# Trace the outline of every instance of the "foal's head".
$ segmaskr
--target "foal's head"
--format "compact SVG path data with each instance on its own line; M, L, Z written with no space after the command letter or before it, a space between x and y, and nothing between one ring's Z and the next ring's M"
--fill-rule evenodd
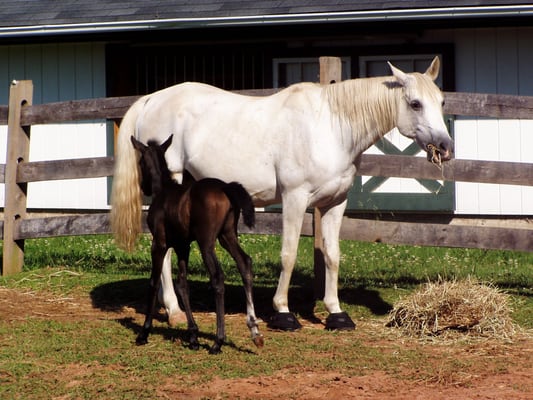
M141 175L141 189L146 196L156 195L161 191L163 183L166 179L170 177L170 173L164 156L166 151L172 142L173 135L170 135L166 141L160 145L152 140L148 141L148 145L145 145L132 136L131 139L134 148L140 152L140 157L139 164Z

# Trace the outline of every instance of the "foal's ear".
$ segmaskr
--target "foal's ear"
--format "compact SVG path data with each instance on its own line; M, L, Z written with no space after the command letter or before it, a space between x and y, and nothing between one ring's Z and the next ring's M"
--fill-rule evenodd
M173 136L173 134L171 134L164 143L160 144L162 145L160 146L164 153L169 148L172 142Z
M135 138L136 137L132 136L130 138L134 148L142 153L146 148L148 146L146 146Z
M429 67L426 71L425 74L429 77L434 81L436 80L439 74L440 66L440 60L438 56L436 56Z
M405 73L398 68L394 66L389 62L387 62L390 68L393 75L401 86L406 86L410 79L409 75Z

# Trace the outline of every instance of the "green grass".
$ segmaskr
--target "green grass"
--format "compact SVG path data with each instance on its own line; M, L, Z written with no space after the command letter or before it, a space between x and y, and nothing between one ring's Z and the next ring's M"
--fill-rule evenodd
M533 253L492 250L462 249L410 246L395 246L378 243L367 243L352 241L341 241L341 272L344 279L361 284L392 283L416 283L437 277L462 277L475 274L481 280L488 279L508 287L531 286L533 279L531 268L533 264ZM150 239L147 234L140 237L138 249L130 255L116 248L111 237L106 235L50 238L26 241L24 270L29 271L48 266L52 267L61 266L76 270L121 273L140 272L148 272L150 268ZM241 235L241 242L244 249L252 255L258 276L265 272L267 276L272 275L272 269L279 269L280 237L264 235ZM312 270L313 258L313 238L303 237L300 241L298 256L298 269L304 274ZM193 245L191 256L191 272L203 273L198 249ZM223 263L230 264L231 260L225 252L220 251L219 255Z
M378 321L377 331L364 327L352 332L328 332L321 329L305 329L294 334L267 332L266 348L259 352L252 346L243 320L235 318L228 323L228 345L219 357L209 356L205 350L194 352L168 339L172 337L184 338L184 329L170 329L163 321L157 321L148 346L133 346L134 332L139 323L112 313L137 301L145 295L150 268L150 237L142 236L137 252L127 254L116 248L111 237L106 235L26 240L24 272L10 277L0 277L0 286L65 298L75 295L89 296L95 306L106 310L108 317L79 320L28 317L14 322L0 321L0 399L74 398L79 399L110 398L121 399L138 398L141 391L148 390L151 398L166 397L155 392L161 381L185 387L208 381L214 376L228 378L272 375L279 371L340 371L349 375L362 375L374 369L404 376L406 367L415 370L431 356L422 349L405 346L403 341L379 342L386 313L398 298L411 292L416 286L429 280L475 277L479 280L493 283L511 294L515 307L513 318L524 328L533 328L533 253L403 246L341 241L342 260L339 279L342 307L360 324ZM279 274L280 238L276 236L244 235L240 239L244 248L254 259L254 286L258 313L266 315L271 311L271 301ZM302 237L289 297L292 307L302 319L311 318L312 312L324 319L326 313L320 301L312 310L307 306L312 298L313 276L313 240ZM212 310L212 293L197 248L193 247L190 267L191 295L195 311ZM240 277L225 252L218 251L226 273L228 313L242 312L244 308ZM213 318L200 320L201 343L209 345L215 328ZM424 374L437 376L441 369L455 371L452 359L440 362L439 371L424 366Z
M345 287L381 287L412 286L428 280L462 278L473 275L482 281L489 281L503 288L530 295L533 287L533 253L492 250L406 246L395 246L378 243L367 243L351 241L341 241L341 251L340 284ZM35 271L45 267L63 267L73 271L120 274L150 274L150 239L148 235L141 236L137 251L129 254L117 249L109 235L51 238L26 241L24 272ZM241 235L242 246L253 258L257 285L276 284L280 269L279 255L281 244L279 236L255 235ZM303 237L300 242L297 264L294 273L293 284L304 284L313 276L313 238ZM198 249L194 245L191 252L190 271L193 276L206 277L206 271L202 265ZM217 251L230 282L239 282L239 277L228 254L221 250Z

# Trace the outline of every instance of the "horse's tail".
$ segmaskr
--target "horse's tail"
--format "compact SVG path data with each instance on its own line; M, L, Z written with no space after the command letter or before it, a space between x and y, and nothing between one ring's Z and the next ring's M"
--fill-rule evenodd
M111 200L111 227L115 237L115 240L118 246L128 251L132 251L135 247L137 235L141 232L142 196L140 185L140 177L137 154L131 143L130 137L135 134L137 119L145 101L141 98L134 103L127 111L120 126L115 151L115 164Z
M244 188L240 183L236 182L227 183L223 188L224 193L227 195L234 208L240 209L243 216L243 220L244 224L250 228L253 228L255 224L255 211L252 199L248 192Z

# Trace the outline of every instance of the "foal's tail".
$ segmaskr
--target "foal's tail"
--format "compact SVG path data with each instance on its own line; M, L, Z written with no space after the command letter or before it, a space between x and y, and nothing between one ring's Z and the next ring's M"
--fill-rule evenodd
M125 250L130 251L135 247L136 239L141 230L142 196L140 186L140 177L138 163L138 157L135 150L132 145L130 139L135 133L137 120L146 99L142 98L134 103L127 111L120 126L115 151L115 165L111 199L111 227L114 234L117 245Z
M250 228L253 228L255 224L255 211L253 203L251 197L241 184L236 182L227 183L223 188L224 193L227 195L234 208L241 210L243 216L243 220L244 224Z

